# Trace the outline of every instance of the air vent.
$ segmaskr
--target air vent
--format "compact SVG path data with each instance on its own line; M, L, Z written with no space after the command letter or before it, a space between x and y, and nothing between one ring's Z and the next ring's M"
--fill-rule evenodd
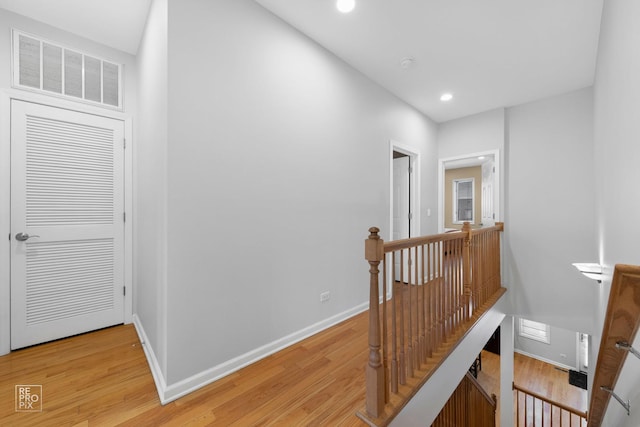
M73 49L67 48L31 35L13 30L13 83L14 87L85 102L110 108L122 109L122 65Z

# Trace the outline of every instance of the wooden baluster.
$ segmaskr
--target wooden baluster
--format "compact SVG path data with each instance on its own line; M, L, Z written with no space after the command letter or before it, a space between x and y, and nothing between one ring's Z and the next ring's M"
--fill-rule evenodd
M443 340L443 333L444 329L443 320L443 282L441 261L442 257L442 242L437 242L435 250L435 267L436 277L435 296L434 300L435 304L435 311L436 315L435 319L436 323L436 348L439 347Z
M460 242L459 268L460 274L460 302L461 316L462 322L466 322L468 315L468 305L467 298L465 294L464 277L464 238Z
M414 366L417 371L420 368L421 362L422 347L420 343L421 328L420 323L420 308L419 291L420 287L419 274L419 255L418 246L415 246L413 259L414 267L414 279L413 284L415 308L412 307L412 311L415 311L414 344Z
M445 255L444 259L445 263L446 303L446 309L447 307L446 316L446 337L449 338L452 333L452 320L453 310L452 297L453 287L452 262L452 247L450 242L445 242Z
M439 338L440 344L445 341L446 333L446 326L445 322L446 318L446 310L445 299L446 295L445 288L444 257L444 246L443 242L439 242L438 263L439 274L438 291L439 293L437 299L439 307L439 327L440 325Z
M411 362L411 375L413 376L418 367L417 362L417 354L418 350L417 345L417 338L416 319L417 315L416 308L416 297L415 293L416 287L415 266L417 262L415 256L415 251L412 252L412 248L409 248L408 251L411 262L409 267L408 284L408 288L410 296L409 313L410 330Z
M465 299L465 319L469 319L473 314L473 299L471 281L471 251L470 253L471 245L471 229L469 221L463 224L462 230L466 235L463 241L463 251L462 255L463 261L463 283Z
M456 288L455 292L456 298L456 320L457 326L462 324L465 320L463 310L464 287L463 282L463 274L462 270L463 266L462 261L462 250L463 240L456 240L456 254L455 258Z
M475 293L477 290L478 300L477 305L481 306L484 302L483 276L482 271L483 258L482 249L483 249L482 244L483 242L482 235L477 235L472 237L472 250L476 260L473 267L473 280L476 285L477 289L473 289Z
M404 254L402 250L400 252L400 278L399 285L400 291L398 292L399 296L399 335L400 339L399 348L400 352L399 357L399 382L404 385L406 382L406 368L405 345L405 329L404 325L405 321L404 287L403 279L404 277Z
M492 275L493 265L492 239L493 235L492 231L491 233L485 233L483 236L483 250L487 251L484 255L484 262L485 266L483 270L483 280L485 292L485 302L492 293L493 287L491 277Z
M496 291L495 284L495 278L497 277L495 274L495 260L497 257L496 247L495 242L496 232L492 232L488 237L488 248L490 256L491 263L487 265L488 289L488 295L490 296Z
M433 283L431 278L432 272L431 250L432 244L427 244L427 260L426 264L427 268L426 279L427 282L425 286L427 287L426 291L427 299L426 303L427 325L427 353L426 355L429 359L432 355L433 345L434 340L433 339Z
M436 271L436 278L437 276L436 287L435 302L436 306L437 344L436 348L440 346L442 340L444 328L443 321L443 283L441 259L442 259L442 242L437 242L436 246L437 250Z
M379 229L371 226L369 238L365 242L365 259L370 263L370 296L369 319L369 358L366 373L366 409L369 415L376 418L382 414L384 407L385 384L384 371L381 361L380 348L380 326L379 303L379 271L378 267L384 255L383 241L378 235Z
M385 396L384 400L385 404L389 402L390 396L389 391L390 383L388 379L390 379L388 359L388 324L387 301L387 292L388 286L387 281L387 258L386 254L383 254L383 285L382 298L383 302L382 307L382 347L383 367L385 375Z
M408 297L407 308L407 376L413 377L415 366L414 359L415 361L415 349L413 345L413 286L411 285L412 281L411 268L413 262L413 258L411 258L411 249L406 249L408 262L407 269L407 282L405 285L405 291Z
M459 323L458 320L458 288L459 284L458 251L458 240L451 241L451 264L452 286L451 294L452 296L452 329L455 331Z
M460 256L462 256L462 252L460 250L460 242L457 240L455 240L453 246L454 248L453 263L452 267L454 280L453 293L454 300L453 301L454 310L453 321L453 329L456 330L460 324L460 282L462 282L460 268Z
M482 305L484 302L485 297L484 293L483 272L482 270L483 262L482 246L483 240L481 235L472 237L472 251L474 251L476 257L476 261L472 275L476 274L475 282L477 282L478 307Z
M446 291L445 303L447 308L446 319L447 328L445 334L448 339L453 331L453 313L454 309L453 302L453 270L452 266L453 262L453 244L451 240L444 243L445 250L444 254L444 272Z
M516 390L516 427L519 426L520 420L520 399L519 401L520 394L519 390Z
M419 345L421 350L420 353L420 363L422 364L426 363L426 357L427 351L426 347L427 343L426 336L426 330L427 326L426 321L426 316L425 305L426 299L425 290L426 286L425 279L425 245L421 245L421 264L420 262L421 270L421 276L419 276L419 283L420 285L419 290L420 294L419 303L420 318L419 323L421 328Z
M391 252L392 276L392 288L393 292L392 299L392 312L391 316L392 326L392 352L391 375L391 388L392 392L397 393L398 389L398 349L397 326L397 310L396 308L398 300L398 283L395 279L396 275L395 262L396 252Z
M408 261L407 282L405 287L408 298L407 311L408 309L407 330L408 334L407 339L407 355L406 355L408 362L408 375L412 377L414 376L414 358L412 318L413 309L412 308L412 291L411 270L412 261L410 249L406 249Z
M492 427L495 427L496 423L495 421L496 417L497 401L498 403L497 397L496 395L492 393L491 396L492 399L495 404L496 405L492 406L492 414L491 421L489 425Z

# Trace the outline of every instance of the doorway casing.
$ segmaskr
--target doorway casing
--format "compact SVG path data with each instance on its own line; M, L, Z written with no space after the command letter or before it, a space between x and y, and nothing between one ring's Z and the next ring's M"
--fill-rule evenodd
M134 263L133 242L134 199L133 194L133 145L132 116L124 113L50 97L44 95L12 89L0 90L0 235L5 243L0 245L0 356L10 352L10 309L10 242L9 238L11 227L10 219L11 213L10 198L11 176L11 158L10 154L11 134L10 130L11 100L17 100L51 106L106 117L123 121L125 126L124 133L128 143L125 152L124 176L125 208L127 219L125 223L125 263L124 267L126 291L124 305L124 323L131 323L133 316L133 267Z
M466 159L477 158L483 156L493 156L495 169L494 179L493 202L495 221L501 221L501 210L500 212L502 188L501 175L501 169L500 150L495 149L481 152L460 155L447 158L438 159L438 233L444 232L444 213L445 193L444 189L445 181L445 175L446 163L454 161L460 161Z
M393 152L395 151L409 156L409 164L412 170L409 183L410 193L409 197L410 201L410 212L412 215L412 219L410 222L410 237L420 236L420 161L419 154L411 147L399 143L393 140L389 140L389 153L388 155L389 163L389 228L388 239L391 240L393 235L393 202L394 198L393 179Z

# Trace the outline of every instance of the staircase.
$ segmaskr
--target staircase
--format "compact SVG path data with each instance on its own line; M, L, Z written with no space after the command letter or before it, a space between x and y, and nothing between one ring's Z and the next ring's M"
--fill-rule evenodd
M487 393L471 374L467 373L459 385L441 411L431 426L436 427L464 426L467 427L496 427L496 408L497 404L495 395L489 396Z
M628 402L616 394L616 385L630 349L629 343L633 343L640 325L640 266L618 264L615 267L611 284L606 314L604 322L590 401L588 427L600 427L606 414L612 396L620 403L629 414Z
M500 242L504 227L501 222L492 227L472 230L469 223L464 224L462 231L395 241L385 243L378 235L379 229L371 227L369 237L365 242L365 256L370 266L369 359L366 369L366 405L357 415L371 426L387 426L450 355L467 334L497 302L507 289L501 287Z
M556 426L587 427L587 413L580 411L558 402L554 401L534 392L513 384L513 389L515 392L515 427L541 427L545 426L552 427Z

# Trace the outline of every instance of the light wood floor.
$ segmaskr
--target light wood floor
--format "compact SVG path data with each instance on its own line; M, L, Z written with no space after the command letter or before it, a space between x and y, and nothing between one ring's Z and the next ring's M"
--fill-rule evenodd
M514 353L514 380L515 384L581 411L586 411L588 406L587 397L587 391L568 383L568 371L560 370L550 364L520 354ZM500 389L500 357L492 353L482 350L482 369L478 375L478 380L488 393L496 394L499 403ZM499 426L499 417L497 417L498 425Z
M112 426L119 425L142 426L270 426L365 426L354 414L362 407L364 400L364 369L367 358L367 312L312 337L171 403L161 407L142 348L132 325L114 327L13 352L0 358L0 426ZM521 359L520 355L516 355L516 383L541 393L551 391L552 397L573 405L571 391L560 391L569 387L566 375ZM15 385L43 385L42 413L23 413L15 411ZM491 393L499 394L499 360L487 352L479 378ZM586 405L586 393L582 402Z
M13 352L0 358L0 426L109 426L120 425L143 426L249 426L268 425L301 426L323 425L330 426L360 426L365 425L354 414L364 403L364 369L367 358L367 313L363 313L337 326L312 337L171 403L161 407L142 348L132 325L119 326ZM15 413L14 401L15 385L41 384L43 389L43 413Z

